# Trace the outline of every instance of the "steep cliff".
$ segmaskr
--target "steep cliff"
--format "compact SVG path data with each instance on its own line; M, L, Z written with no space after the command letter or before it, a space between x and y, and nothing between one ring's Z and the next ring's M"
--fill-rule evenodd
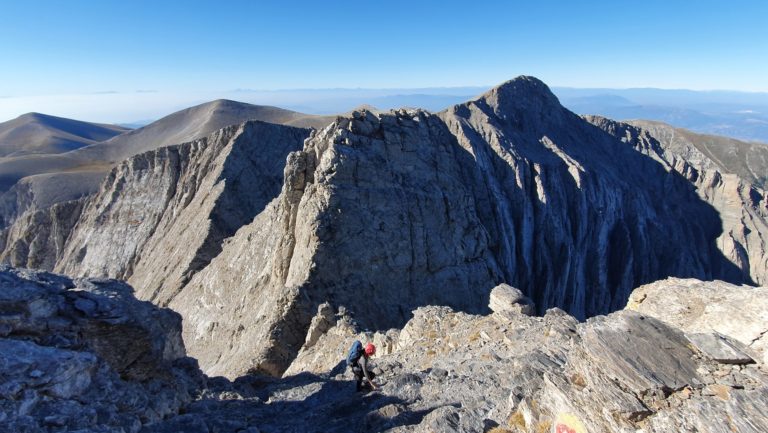
M86 198L61 202L42 209L28 209L9 227L0 231L0 262L7 263L12 266L36 269L51 270L62 256L68 239L81 214Z
M170 306L187 317L184 340L207 372L235 376L251 369L279 375L286 367L305 338L306 329L317 304L328 301L337 306L344 305L372 324L391 326L402 322L416 305L449 303L475 312L484 308L483 292L501 277L487 247L487 234L474 213L472 193L464 186L462 156L440 119L422 112L393 114L379 118L367 112L350 119L342 118L310 139L303 150L289 155L285 170L285 182L280 196L251 224L240 230L224 248L222 254L190 282ZM370 136L386 132L392 134L389 140Z
M692 184L700 198L716 209L722 221L722 232L717 239L717 245L725 257L741 269L744 280L760 284L768 283L768 193L755 184L758 176L752 170L751 166L765 164L762 160L754 161L744 155L734 157L742 160L740 164L735 163L733 155L729 161L723 156L729 151L719 148L713 149L712 140L718 138L691 134L667 125L646 122L622 123L590 115L587 120L632 146L637 150L654 158L670 172L677 172ZM737 154L742 150L737 145L732 151Z
M404 324L418 305L446 305L476 314L486 310L489 290L501 281L517 286L533 299L541 312L556 305L581 318L622 308L633 287L671 275L741 281L743 273L720 253L715 242L722 229L716 210L700 199L687 179L563 108L543 83L526 76L509 82L472 101L436 115L420 111L402 111L378 115L364 111L339 119L307 141L302 151L289 155L282 193L251 224L241 229L224 247L221 255L190 281L171 305L186 317L185 342L207 372L236 376L250 369L277 374L284 370L303 342L317 305L327 302L335 308L344 307L366 327L377 330Z
M191 277L220 252L223 241L243 225L250 222L279 191L282 183L281 171L287 154L301 147L310 130L256 122L247 122L241 125L224 128L205 138L188 143L166 147L135 156L118 165L103 183L98 193L89 199L56 267L59 271L78 276L106 276L128 280L136 288L138 297L164 305L171 300Z
M0 262L15 266L51 270L63 252L64 243L78 219L86 198L78 188L72 189L68 187L81 181L98 183L103 176L101 171L85 171L35 175L22 179L7 191L0 195Z

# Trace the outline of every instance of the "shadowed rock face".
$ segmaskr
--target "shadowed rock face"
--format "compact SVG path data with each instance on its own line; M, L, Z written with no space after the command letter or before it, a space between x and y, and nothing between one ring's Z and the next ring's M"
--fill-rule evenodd
M739 271L716 250L715 239L721 231L718 213L698 197L689 183L681 176L666 171L663 166L582 120L561 106L543 83L531 78L520 78L500 86L479 99L440 114L462 146L472 154L480 173L475 196L488 201L478 203L478 212L494 243L491 248L507 282L525 291L539 308L560 307L581 318L622 308L632 287L670 275L740 280Z
M411 310L421 305L449 305L468 312L485 312L490 290L502 281L521 288L541 311L558 305L581 318L622 308L634 286L671 275L741 281L742 273L720 253L715 243L722 229L716 210L699 198L687 179L561 107L543 83L525 76L504 84L478 99L435 115L420 111L403 111L378 115L365 111L340 119L308 140L303 150L288 156L282 193L251 224L239 230L208 267L195 276L170 305L186 316L185 342L207 372L235 376L250 369L275 374L282 372L303 343L314 310L324 302L348 308L366 328L383 329L405 323Z
M733 159L722 162L724 153L729 153L717 141L717 137L699 136L661 124L637 122L637 126L588 115L587 120L643 153L655 159L669 171L677 172L692 184L700 198L717 210L722 221L722 232L716 242L723 255L740 268L744 281L765 284L768 280L768 196L764 190L750 182L756 178L754 173L744 173L751 170L750 164L763 164L762 160L757 161L744 157L742 164L735 164ZM704 144L693 143L692 139L710 140ZM733 152L738 155L742 149L736 145Z

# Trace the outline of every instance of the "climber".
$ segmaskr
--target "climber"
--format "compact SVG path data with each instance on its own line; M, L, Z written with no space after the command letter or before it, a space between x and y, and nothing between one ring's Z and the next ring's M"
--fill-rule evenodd
M367 343L364 350L361 341L357 340L352 344L347 357L347 366L350 367L356 379L356 391L360 391L369 385L371 390L375 390L376 386L373 381L375 374L369 370L368 362L370 357L374 355L376 351L376 347L371 343ZM367 382L367 384L362 383L364 378Z

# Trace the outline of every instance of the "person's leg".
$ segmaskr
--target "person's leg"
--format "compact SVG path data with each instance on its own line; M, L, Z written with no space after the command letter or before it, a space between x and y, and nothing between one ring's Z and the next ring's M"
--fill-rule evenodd
M364 375L361 368L357 365L353 365L352 367L352 371L355 377L356 383L356 391L360 391L362 388L362 383Z

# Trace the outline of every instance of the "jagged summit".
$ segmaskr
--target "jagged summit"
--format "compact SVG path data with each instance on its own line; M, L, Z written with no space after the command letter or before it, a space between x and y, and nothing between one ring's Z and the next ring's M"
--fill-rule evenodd
M486 97L494 95L534 96L539 97L550 98L556 100L558 99L545 83L537 78L532 76L521 75L512 79L506 81L496 86L484 93L481 97Z
M508 115L518 112L531 115L553 112L558 112L564 110L559 101L546 84L537 78L530 76L518 76L493 88L467 103L458 105L453 108L475 104L486 105L493 109L497 114Z

